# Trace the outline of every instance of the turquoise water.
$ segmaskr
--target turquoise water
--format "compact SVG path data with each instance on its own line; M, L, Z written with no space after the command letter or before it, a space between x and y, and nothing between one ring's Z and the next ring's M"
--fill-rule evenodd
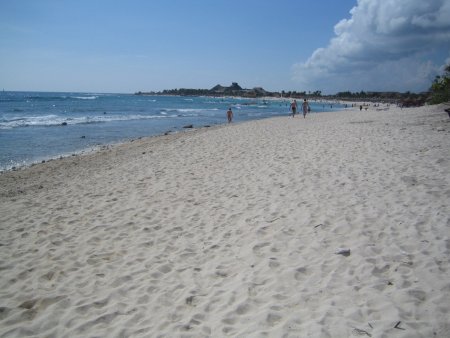
M122 94L27 92L0 92L0 171L9 169L67 155L94 147L138 138L183 130L183 126L191 124L196 127L226 123L226 110L231 107L234 113L234 123L277 116L289 116L289 101L275 100L228 98L157 96L141 96ZM331 105L311 102L312 112L317 112L343 109L338 105Z

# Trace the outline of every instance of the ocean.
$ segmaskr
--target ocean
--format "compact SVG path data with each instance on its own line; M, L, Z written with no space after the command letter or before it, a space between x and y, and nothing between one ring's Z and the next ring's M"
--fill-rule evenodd
M195 128L227 123L226 112L230 106L234 113L233 123L277 116L289 116L289 100L276 100L231 98L160 96L144 96L127 94L79 93L26 92L4 92L0 93L0 172L64 156L68 156L101 146L144 137L185 130L184 126L191 125ZM310 102L312 113L342 109L342 105L317 102Z

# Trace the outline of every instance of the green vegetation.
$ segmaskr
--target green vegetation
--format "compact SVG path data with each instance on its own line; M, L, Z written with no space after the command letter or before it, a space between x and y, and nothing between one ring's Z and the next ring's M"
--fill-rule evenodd
M444 102L450 101L450 64L446 66L444 75L442 77L437 75L430 89L431 95L429 102L432 104L436 104Z
M429 94L428 92L418 93L404 92L406 93L394 92L368 92L362 91L353 93L349 91L344 92L339 92L333 97L335 98L348 101L387 102L396 103L404 107L420 106L424 105L428 98Z

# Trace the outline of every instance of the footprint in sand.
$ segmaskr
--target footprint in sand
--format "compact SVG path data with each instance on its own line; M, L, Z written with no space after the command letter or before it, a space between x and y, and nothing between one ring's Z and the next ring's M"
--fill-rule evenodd
M303 280L306 276L307 271L306 267L301 267L294 270L296 271L294 275L295 280L299 281Z
M269 313L266 318L266 320L267 324L271 326L275 326L276 324L282 320L282 316L279 315L275 313Z
M253 251L256 255L261 256L262 254L262 252L261 252L263 248L268 246L271 244L268 242L263 242L265 243L261 243L254 246L252 250L253 250Z

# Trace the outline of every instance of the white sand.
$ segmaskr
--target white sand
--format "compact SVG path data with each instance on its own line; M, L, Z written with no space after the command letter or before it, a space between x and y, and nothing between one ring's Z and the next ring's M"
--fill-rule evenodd
M181 134L150 138L108 148L94 154L63 159L0 175L0 337L365 337L447 337L450 330L450 119L440 106L422 108L357 111L308 115L307 119L278 118L207 129ZM350 249L350 256L334 254L339 248Z

